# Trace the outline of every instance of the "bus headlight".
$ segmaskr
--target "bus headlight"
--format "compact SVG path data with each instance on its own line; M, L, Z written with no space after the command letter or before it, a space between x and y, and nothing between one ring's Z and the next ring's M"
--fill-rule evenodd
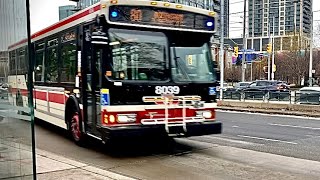
M135 122L136 120L136 114L119 114L118 113L117 118L118 123L128 123Z
M199 116L200 116L207 119L212 118L212 112L207 110L208 111L196 111L196 115Z

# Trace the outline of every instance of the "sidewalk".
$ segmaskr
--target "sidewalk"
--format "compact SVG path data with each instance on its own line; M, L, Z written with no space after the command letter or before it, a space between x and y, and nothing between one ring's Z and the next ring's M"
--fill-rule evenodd
M132 178L91 166L87 164L72 160L49 152L37 149L36 151L37 167L37 179L42 180L69 180L73 179L90 180L106 180L113 179L130 180L134 178ZM0 145L0 179L25 180L33 179L32 172L32 158L31 147L13 142L6 141L1 138Z

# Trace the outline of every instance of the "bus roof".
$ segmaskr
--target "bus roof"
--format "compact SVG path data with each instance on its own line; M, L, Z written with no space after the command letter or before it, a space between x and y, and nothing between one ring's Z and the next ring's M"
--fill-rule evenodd
M211 11L195 7L184 5L177 4L173 3L154 1L140 0L101 0L101 1L74 14L50 26L31 35L31 41L33 42L51 35L64 30L81 23L94 18L98 14L108 12L106 11L100 12L100 10L105 9L107 10L110 5L123 5L146 6L152 6L171 9L175 9L184 11L193 12L201 14L215 17L216 13ZM27 38L9 46L8 50L16 49L26 45L27 43Z

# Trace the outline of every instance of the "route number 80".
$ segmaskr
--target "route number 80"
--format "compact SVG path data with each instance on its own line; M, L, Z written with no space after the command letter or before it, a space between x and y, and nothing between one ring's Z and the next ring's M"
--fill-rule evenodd
M155 89L155 93L158 94L179 94L180 90L181 89L177 86L156 86Z

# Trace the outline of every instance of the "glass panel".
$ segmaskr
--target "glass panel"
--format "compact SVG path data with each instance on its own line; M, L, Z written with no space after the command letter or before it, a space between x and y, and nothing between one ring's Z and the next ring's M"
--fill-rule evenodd
M33 179L33 164L34 166L32 147L32 131L31 127L32 123L29 104L30 94L27 86L32 84L28 80L28 69L29 65L27 37L26 0L2 0L0 3L0 10L1 14L0 19L0 27L1 31L0 36L0 118L0 179Z

